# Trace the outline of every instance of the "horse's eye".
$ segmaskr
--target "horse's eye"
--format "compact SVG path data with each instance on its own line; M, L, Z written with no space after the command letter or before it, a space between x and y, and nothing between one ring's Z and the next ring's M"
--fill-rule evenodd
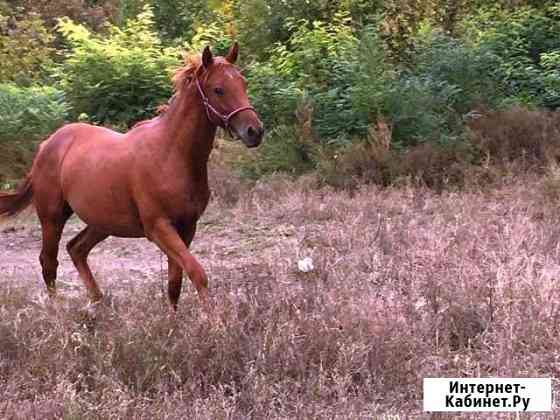
M223 88L219 87L216 87L214 90L215 94L219 96L223 96L224 95L224 91Z

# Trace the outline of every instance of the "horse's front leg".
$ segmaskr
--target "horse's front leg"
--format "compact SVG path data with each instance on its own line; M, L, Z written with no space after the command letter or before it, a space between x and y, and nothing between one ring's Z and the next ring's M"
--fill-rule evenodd
M187 245L170 221L166 219L160 219L149 225L146 235L158 245L163 252L165 252L169 259L183 270L189 277L193 283L202 300L206 302L208 295L208 280L205 271L196 259L190 252ZM174 285L179 284L179 293L175 292L177 301L180 293L180 282L174 281ZM174 271L174 279L176 279L178 270L170 264Z
M183 272L180 264L176 263L173 259L168 257L168 295L171 307L176 311L179 298L181 293ZM196 230L196 223L192 223L180 232L179 231L181 237L187 248L190 246Z

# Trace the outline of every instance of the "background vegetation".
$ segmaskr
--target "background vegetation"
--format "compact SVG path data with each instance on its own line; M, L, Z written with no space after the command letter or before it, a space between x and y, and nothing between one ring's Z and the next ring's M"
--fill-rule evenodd
M464 184L465 170L484 161L503 162L512 154L492 145L502 139L490 137L489 125L502 123L514 109L526 109L525 117L531 112L554 111L560 103L560 7L554 1L398 0L375 1L225 0L201 1L169 0L116 0L34 1L0 2L0 89L20 97L43 96L35 110L43 116L24 130L13 132L19 117L29 112L26 101L17 101L1 116L15 122L0 126L3 154L0 175L2 181L19 177L23 166L10 164L21 156L21 146L29 150L22 159L28 159L36 141L62 122L80 119L121 129L149 116L170 94L169 73L179 65L183 51L197 51L207 43L222 53L235 38L242 43L242 63L250 82L250 94L268 129L266 143L256 155L237 150L231 160L244 176L255 179L278 171L297 175L315 169L323 182L350 188L362 182L389 184L407 176L432 186ZM535 132L532 120L524 120L523 139L514 132L508 142L535 144L547 152L528 159L538 169L549 159L557 141Z

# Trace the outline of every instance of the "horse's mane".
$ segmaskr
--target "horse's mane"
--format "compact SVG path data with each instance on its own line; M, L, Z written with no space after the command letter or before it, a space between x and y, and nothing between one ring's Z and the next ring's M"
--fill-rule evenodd
M160 115L164 114L168 109L175 97L179 96L183 88L191 81L201 64L201 54L193 54L184 56L184 65L176 70L172 78L174 95L168 100L168 103L160 105L157 109L157 114Z
M174 95L165 103L158 106L156 110L156 116L153 118L158 118L166 113L171 105L174 99L179 96L183 88L191 81L201 64L202 59L200 54L191 54L186 56L185 54L183 66L177 69L172 77ZM153 119L148 119L136 123L132 128L145 124Z
M174 91L177 95L182 89L193 77L200 66L202 61L201 54L194 54L192 55L186 55L184 59L184 65L176 70L172 78Z

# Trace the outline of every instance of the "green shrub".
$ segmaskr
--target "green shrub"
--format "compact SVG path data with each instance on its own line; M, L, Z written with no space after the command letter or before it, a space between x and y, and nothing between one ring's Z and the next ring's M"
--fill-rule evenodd
M354 134L357 127L356 116L352 111L352 102L351 89L352 73L359 41L350 26L351 21L347 14L342 13L336 15L333 21L329 23L318 21L310 23L306 21L289 22L288 27L293 34L289 40L288 45L277 45L272 50L268 63L253 66L250 72L252 95L255 99L255 104L262 114L265 122L275 124L279 123L291 125L295 120L295 111L297 104L305 94L311 100L314 108L313 125L320 137L330 139Z
M388 112L385 105L388 89L395 78L395 72L387 63L385 50L375 27L369 26L361 34L357 58L352 77L352 109L356 116L358 134L363 136L367 133L370 124L374 124Z
M454 134L450 127L450 123L455 117L448 104L457 93L457 88L444 82L427 77L405 74L387 85L384 107L387 117L393 126L394 146L399 149L425 142L447 142L453 139Z
M153 15L149 8L133 20L129 20L124 28L110 27L107 38L94 35L82 25L76 24L67 19L62 19L59 24L59 30L70 46L66 59L58 69L57 74L73 110L72 119L85 112L95 122L120 126L128 125L151 116L158 105L166 100L171 94L170 69L179 64L179 54L175 49L164 48L154 30Z
M339 19L341 13L353 18L356 23L368 23L372 15L379 11L381 0L318 0L312 1L290 0L244 0L231 2L233 16L238 37L242 44L249 48L249 54L263 62L267 61L273 51L269 47L277 44L288 45L291 38L302 29L309 30L315 24L330 26Z
M191 39L194 36L197 29L216 22L220 18L219 13L215 10L216 2L211 2L204 0L120 0L118 3L118 19L120 26L124 25L130 20L136 19L145 7L148 6L153 10L153 20L160 37L167 42L179 43L183 40Z
M36 140L43 137L63 123L66 119L69 108L65 101L63 92L52 87L21 87L11 84L0 84L0 139L4 142L23 139Z
M550 79L550 54L560 51L560 39L557 35L560 31L560 9L557 4L544 7L520 7L511 11L495 8L485 8L467 19L464 24L465 36L473 39L484 48L491 51L498 58L495 68L496 76L503 86L506 95L511 98L508 102L518 102L556 108L560 102L560 97L556 91L551 91L549 85Z
M543 53L541 56L541 64L544 70L542 78L544 90L543 101L549 107L556 109L560 107L560 49L547 53Z
M52 63L52 55L54 51L52 47L53 36L46 29L43 21L38 15L32 14L20 19L9 17L0 13L0 82L14 82L19 84L28 85L45 77L45 68Z
M291 72L291 63L283 57L287 52L283 46L278 46L275 53L267 63L255 63L248 68L246 73L249 80L249 94L251 98L253 106L257 109L266 127L273 127L278 125L295 123L295 110L304 93L293 79Z
M245 156L239 163L242 174L246 177L254 179L278 172L282 172L294 175L299 175L314 168L313 151L313 147L301 135L295 126L289 126L281 125L272 129L259 149L256 153Z
M37 142L48 135L65 122L69 109L62 92L52 87L19 87L12 84L0 84L0 181L4 181L21 176L28 167L35 150Z
M489 52L435 32L424 34L416 40L417 49L407 69L391 68L385 62L385 56L377 33L366 33L362 41L360 62L355 73L354 94L354 112L361 114L359 121L363 124L375 123L378 118L390 120L393 130L393 146L398 149L426 142L450 143L461 139L463 135L465 116L475 108L485 105L495 105L501 97L493 73L494 56Z
M418 50L414 60L413 73L438 81L454 87L453 96L448 98L448 106L461 117L475 108L482 105L495 107L502 98L498 84L494 74L498 59L494 52L488 49L470 45L465 41L452 38L436 32L429 35L417 46ZM439 87L433 93L439 92Z
M232 35L227 32L227 29L224 25L217 22L212 22L206 25L197 27L188 45L188 49L194 53L198 53L203 50L205 46L211 46L213 53L217 55L225 56L232 44L233 40ZM241 55L241 61L245 55L245 49L243 49L243 53Z

